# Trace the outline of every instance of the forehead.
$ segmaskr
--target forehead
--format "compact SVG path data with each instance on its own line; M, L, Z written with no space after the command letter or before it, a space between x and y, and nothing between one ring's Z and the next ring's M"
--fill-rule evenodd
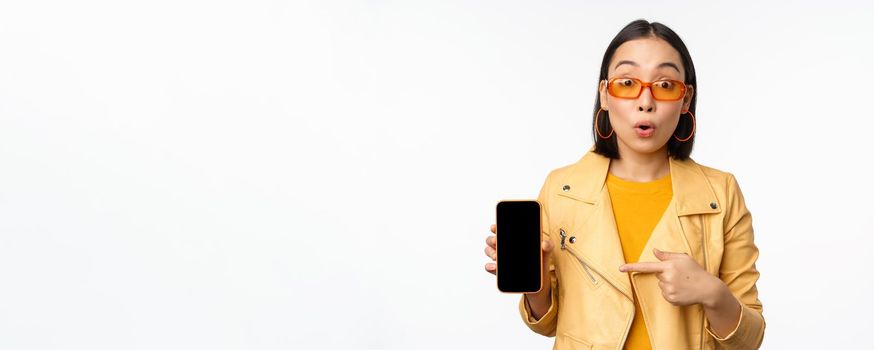
M608 71L609 76L615 73L635 73L639 75L643 78L650 78L654 75L667 74L683 79L684 77L682 61L679 52L663 39L650 37L648 38L636 39L624 43L619 46L612 57ZM679 69L678 70L664 63L671 63ZM622 62L632 62L635 64L624 63Z

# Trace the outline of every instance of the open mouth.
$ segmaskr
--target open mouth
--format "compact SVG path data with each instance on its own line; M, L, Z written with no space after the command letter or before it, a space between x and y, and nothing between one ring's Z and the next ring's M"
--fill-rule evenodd
M636 123L635 123L634 127L635 129L639 129L643 131L648 131L646 130L654 129L654 127L651 122L644 120Z
M636 123L634 128L637 134L641 137L651 137L654 133L654 126L648 121L641 121Z

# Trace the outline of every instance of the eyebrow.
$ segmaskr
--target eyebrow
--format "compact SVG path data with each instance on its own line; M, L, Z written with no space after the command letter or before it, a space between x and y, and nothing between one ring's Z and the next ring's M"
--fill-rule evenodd
M671 62L664 62L655 67L658 69L665 67L669 67L673 68L679 72L680 72L680 70L677 65ZM620 65L624 64L628 64L636 67L640 67L639 66L636 62L628 60L623 60L618 62L614 68L615 69L619 67Z

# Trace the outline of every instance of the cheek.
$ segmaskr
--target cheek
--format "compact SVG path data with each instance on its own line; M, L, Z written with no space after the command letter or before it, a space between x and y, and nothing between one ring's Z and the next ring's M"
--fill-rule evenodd
M624 130L625 128L628 133L634 133L629 128L635 121L632 117L640 118L644 113L637 110L639 105L636 100L611 99L608 103L610 121L612 125L620 126ZM661 104L657 105L657 111L655 115L650 117L662 128L657 132L673 132L683 116L679 115L682 109L682 103L670 103L668 104Z
M676 104L670 104L659 107L659 115L658 119L661 120L662 130L667 130L671 131L675 130L682 116L680 114L682 110L682 106L681 102Z
M678 115L682 111L683 107L683 102L681 101L670 102L666 101L661 101L657 102L658 114L665 113L662 115Z
M630 124L630 116L634 114L635 112L636 105L633 100L617 100L615 99L608 102L608 104L611 124L618 125Z

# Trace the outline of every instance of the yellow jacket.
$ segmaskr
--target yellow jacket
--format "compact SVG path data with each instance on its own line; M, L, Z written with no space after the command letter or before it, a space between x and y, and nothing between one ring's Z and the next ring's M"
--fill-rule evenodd
M664 251L687 253L709 272L723 281L742 305L740 321L734 331L722 339L711 332L702 305L675 306L664 299L656 277L650 274L620 272L618 268L624 261L605 181L611 159L594 153L594 146L576 163L550 171L538 197L542 210L543 237L552 241L555 248L549 262L552 291L552 304L547 313L535 322L523 295L519 303L519 310L526 325L536 333L556 338L554 349L622 349L635 312L632 296L632 283L636 289L653 350L699 349L758 349L764 336L765 323L756 285L759 275L755 265L759 253L753 239L752 219L733 174L698 164L691 159L681 161L670 158L673 197L664 215L653 231L638 261L659 261L652 253L654 247Z

